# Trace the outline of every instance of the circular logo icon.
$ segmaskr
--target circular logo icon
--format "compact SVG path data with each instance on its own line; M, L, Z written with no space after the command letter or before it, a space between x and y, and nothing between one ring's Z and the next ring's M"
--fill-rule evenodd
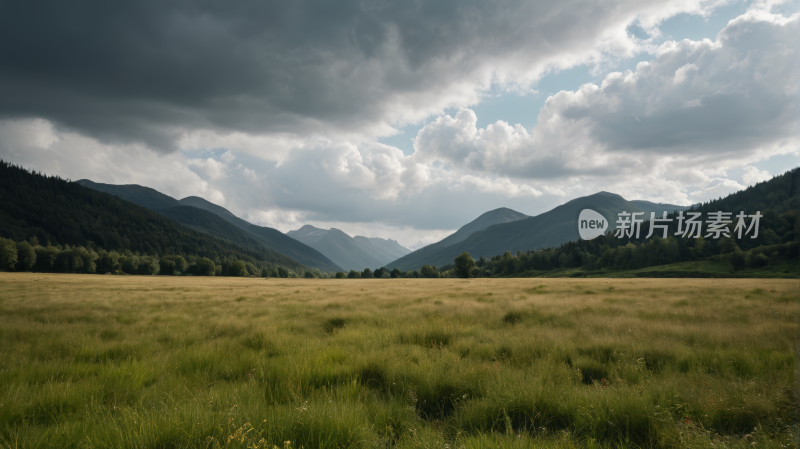
M585 209L580 212L578 223L579 236L585 240L590 240L604 234L608 227L608 223L607 219L597 212L590 209Z

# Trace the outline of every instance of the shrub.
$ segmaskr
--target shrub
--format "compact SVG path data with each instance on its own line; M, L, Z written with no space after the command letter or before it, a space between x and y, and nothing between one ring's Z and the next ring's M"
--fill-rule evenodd
M756 268L761 268L767 266L769 262L769 257L763 254L759 254L753 257L752 266Z
M0 238L0 269L13 270L17 263L18 256L17 252L17 248L14 242L10 239Z

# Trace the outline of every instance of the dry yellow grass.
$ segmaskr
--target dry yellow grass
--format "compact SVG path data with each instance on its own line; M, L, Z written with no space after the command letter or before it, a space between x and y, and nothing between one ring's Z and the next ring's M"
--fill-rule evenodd
M0 273L0 438L8 447L49 445L190 447L268 445L292 441L296 447L396 447L423 445L595 447L671 447L719 445L780 447L791 439L791 391L800 284L796 280L628 279L413 279L344 280L114 276Z

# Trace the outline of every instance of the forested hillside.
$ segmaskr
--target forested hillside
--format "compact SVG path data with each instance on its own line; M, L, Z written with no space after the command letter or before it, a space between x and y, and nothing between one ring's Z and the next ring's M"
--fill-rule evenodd
M499 208L483 214L460 228L454 233L440 241L426 246L395 260L388 265L389 268L397 268L403 270L416 270L426 264L435 265L452 263L452 258L459 254L456 244L464 241L476 232L484 230L493 225L503 224L520 221L529 218L528 216L508 208Z
M798 272L800 247L798 234L800 215L800 171L796 168L783 174L728 196L692 207L686 212L700 212L704 224L700 238L676 236L678 224L677 213L670 214L668 237L663 240L660 229L649 239L645 238L650 226L648 222L642 224L640 238L617 237L610 233L588 241L576 240L554 247L538 251L532 250L496 255L488 259L478 259L479 275L485 276L532 275L543 275L554 270L571 271L571 275L601 275L605 272L674 265L669 271L651 270L640 275L662 276L708 276L735 275L738 271L750 269L749 275L759 275L753 269L791 275ZM706 238L709 212L732 212L731 221L727 226L730 237ZM743 211L747 215L761 214L757 237L752 239L753 231L739 239L735 229L737 222L735 216ZM680 264L699 261L713 262L718 272L704 273L695 265L685 265L682 270Z
M316 268L324 272L334 272L342 269L318 251L272 228L254 225L236 216L226 209L196 196L191 196L178 200L150 188L137 185L118 185L98 183L84 179L76 182L89 188L117 196L122 199L158 212L177 222L191 227L196 230L232 241L246 248L258 251L265 248L289 257L304 265ZM199 213L185 209L190 206Z
M265 248L254 250L189 228L148 209L112 196L57 177L32 172L0 160L0 236L17 242L34 239L43 244L79 246L89 249L146 254L156 258L166 255L182 256L186 259L204 257L217 262L237 260L261 270L271 270L279 266L301 273L307 270L305 266L287 256Z
M488 257L508 251L512 252L532 250L555 246L578 238L578 229L574 224L581 210L591 208L605 217L610 224L614 222L616 212L624 210L636 212L643 212L637 205L616 194L605 192L600 192L592 195L575 199L537 216L529 217L522 215L521 219L499 221L491 225L478 228L470 232L462 232L473 224L471 223L465 226L456 233L436 244L430 245L393 262L388 267L403 270L418 270L423 265L443 265L452 264L455 257L464 252L468 252L476 258L484 256ZM453 238L460 234L459 239Z

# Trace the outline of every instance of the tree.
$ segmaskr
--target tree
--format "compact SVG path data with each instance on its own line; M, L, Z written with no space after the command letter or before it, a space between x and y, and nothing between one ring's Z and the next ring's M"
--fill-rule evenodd
M345 272L339 271L340 272L336 272L335 277L337 279L345 279L347 276Z
M758 254L753 257L752 264L753 267L760 268L767 266L769 263L769 257L763 254Z
M160 270L159 261L156 257L150 257L146 260L140 266L140 273L146 275L154 275L158 274ZM85 268L88 264L84 263Z
M365 268L361 275L362 278L369 279L373 277L373 275L370 269L369 268Z
M167 275L179 275L185 272L188 268L188 264L185 259L181 256L170 255L166 255L161 258L159 262L160 270L160 274Z
M464 252L458 256L454 259L456 275L462 278L468 278L471 270L475 265L475 261L468 252Z
M245 262L240 260L235 260L231 265L228 272L229 276L247 276L248 274L247 268Z
M435 266L423 265L420 270L420 276L424 278L439 278L439 273Z
M746 264L745 256L743 252L737 248L731 255L731 262L735 270L744 269Z
M37 255L36 264L36 269L39 271L51 271L53 268L59 252L58 248L51 246L45 247L39 246L35 246L34 249ZM116 267L114 270L120 269L116 260L120 257L115 251L110 252L117 256L114 260ZM0 268L2 268L2 263L0 263Z
M36 260L36 254L34 250L28 242L24 241L16 243L17 255L17 267L19 271L30 271L34 267Z
M470 271L470 276L473 277L481 277L482 270L480 269L482 268L475 266L477 267L473 267Z
M399 268L394 268L390 273L390 277L393 278L398 278L403 276L403 272L398 269Z
M361 277L361 273L357 271L351 269L347 276L348 278L353 279L357 279Z
M216 267L213 261L205 257L204 257L198 261L194 268L197 275L206 276L214 276L216 271Z
M278 277L283 278L287 278L289 277L289 273L287 269L283 267L278 267L277 269L278 273Z
M17 248L13 240L2 238L0 238L0 269L13 270L17 263L18 256L17 253Z
M181 256L176 256L173 261L175 270L181 273L185 272L188 268L188 264L186 260Z
M316 277L312 271L306 270L304 273L304 278L309 279L311 279L316 278Z
M124 256L119 258L120 265L122 271L128 274L133 274L137 273L139 264L139 257L134 255L135 256ZM59 255L59 259L63 259L60 253Z
M734 239L727 237L723 237L718 241L717 246L720 250L720 254L732 253L740 250Z

